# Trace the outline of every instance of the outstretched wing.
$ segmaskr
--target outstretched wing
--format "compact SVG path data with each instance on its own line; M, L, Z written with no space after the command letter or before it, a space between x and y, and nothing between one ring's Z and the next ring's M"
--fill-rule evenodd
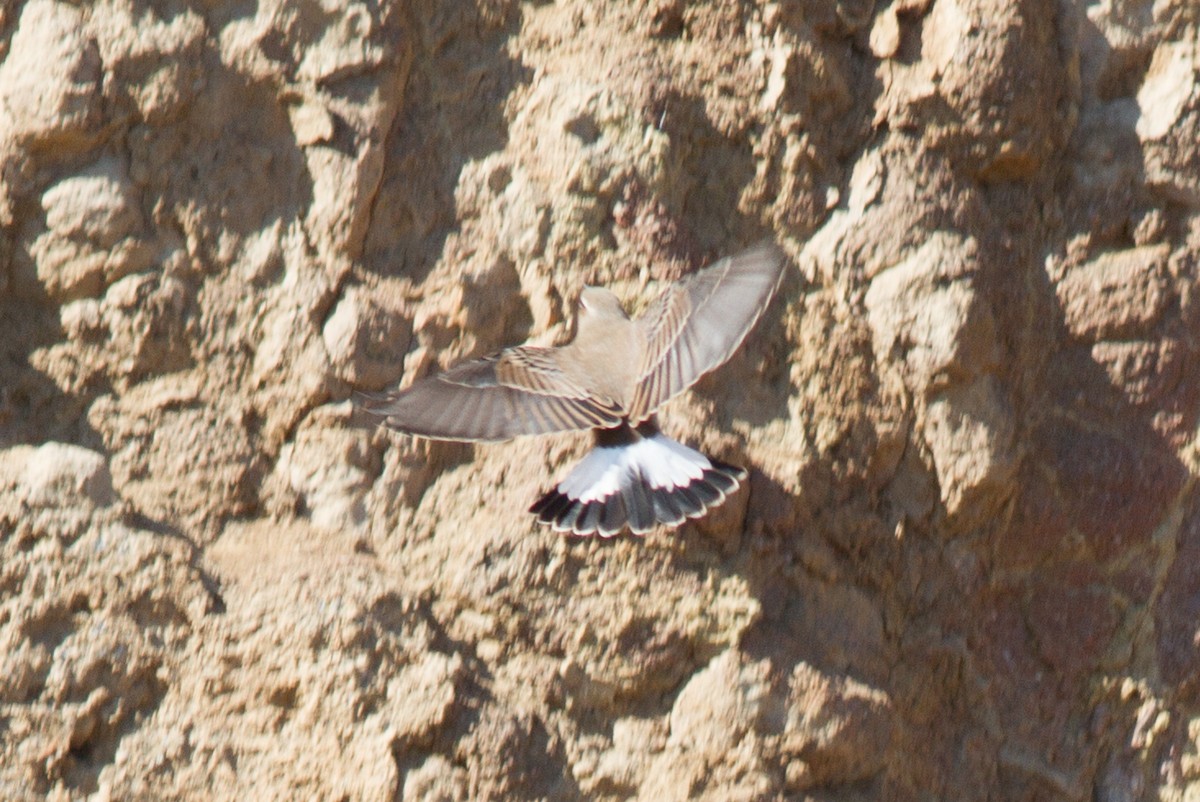
M786 258L784 252L773 242L767 240L686 277L668 287L637 322L642 327L645 348L629 417L635 421L645 419L661 405L725 362L742 342L767 306L780 282Z
M558 349L524 346L506 349L487 357L462 363L437 376L417 381L409 388L360 403L367 411L386 417L385 425L402 432L431 439L482 442L506 440L517 436L617 426L624 411L607 399L593 397L561 370L557 360Z

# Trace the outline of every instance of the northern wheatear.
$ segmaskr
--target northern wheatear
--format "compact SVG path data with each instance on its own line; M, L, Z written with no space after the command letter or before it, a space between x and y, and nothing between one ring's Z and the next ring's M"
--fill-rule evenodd
M606 289L588 286L581 294L576 336L572 342L556 347L518 346L460 364L439 375L418 381L409 388L363 402L364 409L384 417L386 425L403 433L431 439L482 442L571 430L593 429L596 446L569 474L530 508L541 523L578 535L614 536L626 526L637 535L649 531L656 523L672 527L701 516L734 492L747 475L744 469L715 460L660 433L653 414L661 405L728 360L761 316L780 283L786 258L774 242L763 242L674 282L635 320L629 318L616 296Z

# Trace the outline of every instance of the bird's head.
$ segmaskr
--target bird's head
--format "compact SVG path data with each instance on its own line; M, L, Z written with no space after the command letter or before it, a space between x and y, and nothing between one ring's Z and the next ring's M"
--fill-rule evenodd
M611 292L603 287L585 286L579 297L579 304L583 317L627 319L627 315L617 297Z

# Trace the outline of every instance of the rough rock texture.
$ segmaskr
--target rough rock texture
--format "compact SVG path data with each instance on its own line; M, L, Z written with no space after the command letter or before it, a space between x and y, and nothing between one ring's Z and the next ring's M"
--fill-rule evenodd
M0 799L704 800L1182 800L1200 798L1200 15L1189 0L804 0L769 3L416 1L0 1ZM737 359L666 410L668 431L752 472L748 488L706 521L643 539L573 541L536 528L524 508L587 447L587 437L564 436L482 447L415 442L377 430L348 400L528 337L547 344L568 335L579 288L603 281L638 309L663 281L770 233L794 261L780 295Z

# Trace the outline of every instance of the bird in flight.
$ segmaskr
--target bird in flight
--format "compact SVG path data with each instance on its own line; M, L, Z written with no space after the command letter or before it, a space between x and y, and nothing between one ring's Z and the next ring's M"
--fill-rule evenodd
M744 469L715 460L662 434L654 420L657 408L730 359L764 311L780 283L786 259L778 245L767 240L670 284L639 318L630 320L616 296L605 288L585 287L580 296L576 336L569 344L553 347L522 345L462 363L441 374L418 381L406 389L359 402L367 411L383 417L386 427L427 439L476 442L504 441L519 436L588 429L594 432L595 446L573 470L529 508L539 521L561 532L611 537L626 528L643 535L657 524L673 527L702 516L734 492L747 475Z

